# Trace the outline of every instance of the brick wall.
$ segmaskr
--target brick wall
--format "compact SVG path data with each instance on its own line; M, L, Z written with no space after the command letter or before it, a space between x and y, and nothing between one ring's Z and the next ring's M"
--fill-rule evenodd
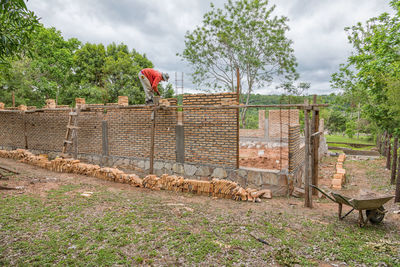
M221 110L215 109L185 108L183 113L185 140L185 162L197 163L204 163L236 167L236 162L238 154L237 147L237 109L225 109ZM237 104L236 97L236 93L222 93L220 94L208 94L186 95L183 99L183 105L232 105Z
M24 122L23 113L12 113L0 112L0 144L6 146L22 148L26 147L25 146L25 141L23 133L24 127Z
M248 137L263 138L265 135L265 110L259 110L258 123L258 129L240 129L240 137Z
M277 139L281 137L281 127L282 129L282 138L288 138L288 128L289 124L292 125L299 124L299 110L297 109L293 109L289 110L269 110L268 126L268 130L269 138L273 139ZM290 123L289 120L289 116L290 118Z
M296 124L297 125L291 125L289 128L289 142L288 146L289 150L289 172L293 172L298 167L304 163L305 159L305 149L304 145L301 145L300 132L300 125Z
M98 155L103 155L103 125L106 124L108 139L108 156L115 156L137 158L149 158L150 151L151 115L152 109L148 107L127 107L122 109L112 108L105 110L95 105L87 105L91 109L81 110L78 121L78 147L79 153ZM184 160L189 163L200 163L214 165L223 165L227 167L236 167L237 152L237 116L236 109L211 109L185 108L183 113L185 155ZM24 128L26 129L28 149L48 151L61 151L63 146L69 114L69 110L42 110L36 112L26 113L22 112L14 113L0 112L0 146L25 148ZM173 109L159 109L156 116L155 149L155 159L162 160L176 161L176 126L178 122L178 112ZM236 104L236 93L223 93L221 94L205 94L184 96L184 105L229 105ZM171 105L177 105L176 99L169 99Z

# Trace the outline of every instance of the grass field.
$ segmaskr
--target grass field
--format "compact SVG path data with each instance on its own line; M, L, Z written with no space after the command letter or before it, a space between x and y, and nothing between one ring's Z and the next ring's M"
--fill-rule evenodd
M367 136L360 136L359 138L353 137L355 138L350 138L346 136L338 135L325 135L327 143L328 142L342 142L360 144L368 144L375 145L373 141L371 140L367 140L370 138Z
M57 265L100 266L145 264L159 266L194 265L213 266L260 266L271 265L292 266L298 264L304 266L320 265L324 262L338 265L363 266L399 266L400 239L398 226L390 222L378 226L369 225L365 228L359 228L356 223L357 216L353 215L341 222L336 217L336 206L326 200L316 200L314 210L304 209L302 200L291 198L276 198L259 204L238 202L188 194L132 188L127 185L116 186L112 183L81 176L73 177L47 172L37 182L38 176L32 166L28 176L8 176L9 180L0 182L3 186L24 184L26 191L1 191L0 204L0 266L31 265L36 266ZM368 164L354 162L352 168L364 170L372 174L378 173L382 163ZM81 197L82 191L93 191L92 197ZM263 239L267 244L255 239ZM377 182L382 183L380 177Z

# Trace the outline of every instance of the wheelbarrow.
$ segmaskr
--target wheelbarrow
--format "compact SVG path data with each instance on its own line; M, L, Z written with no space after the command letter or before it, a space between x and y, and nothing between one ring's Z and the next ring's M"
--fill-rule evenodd
M379 224L383 220L385 215L387 211L384 209L383 205L394 197L389 195L381 195L377 196L374 194L369 196L357 197L352 198L344 196L334 192L330 192L328 193L317 187L313 185L309 185L319 191L329 199L338 204L338 216L340 220L342 220L355 210L359 210L359 216L358 223L360 227L365 226L369 221L373 224ZM344 204L353 208L342 217L342 208ZM364 220L363 212L365 210L366 217Z

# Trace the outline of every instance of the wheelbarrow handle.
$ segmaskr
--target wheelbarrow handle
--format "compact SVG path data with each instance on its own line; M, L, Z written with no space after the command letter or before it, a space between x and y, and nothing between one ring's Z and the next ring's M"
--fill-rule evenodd
M314 185L310 184L309 186L313 188L314 188L320 192L324 195L331 200L336 203L339 203L327 193L321 189Z

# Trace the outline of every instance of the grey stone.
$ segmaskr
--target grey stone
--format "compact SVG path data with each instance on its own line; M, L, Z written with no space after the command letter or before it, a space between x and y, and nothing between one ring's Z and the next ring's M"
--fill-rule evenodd
M178 163L174 163L172 168L174 172L175 173L180 174L184 174L184 168L182 164Z
M237 172L240 177L246 177L247 175L247 171L242 169L238 169L240 170L237 170Z
M94 155L93 154L92 159L93 164L100 165L101 163L101 158L98 156Z
M212 174L212 178L213 177L220 179L223 179L227 177L227 173L225 169L221 168L215 168Z
M155 175L160 176L164 174L162 170L163 169L156 169L154 170L155 174Z
M172 164L170 163L165 163L164 167L166 170L170 170L171 172L172 168Z
M130 162L131 161L127 158L123 159L123 165L127 166L131 165Z
M145 161L145 167L144 165L145 170L149 170L150 168L150 161Z
M184 169L185 175L192 176L196 173L197 169L197 167L193 165L188 164L184 164Z
M139 160L137 163L137 167L141 168L139 169L144 169L145 168L145 164L144 160Z
M210 175L211 173L211 171L210 167L204 166L199 166L197 169L196 173L194 174L197 176L206 177Z
M258 187L261 185L261 173L257 171L248 171L247 181L249 186Z
M158 161L154 163L154 169L158 170L162 170L164 166L164 163L159 161Z
M261 184L279 185L279 174L274 172L263 172L262 175L262 180Z

